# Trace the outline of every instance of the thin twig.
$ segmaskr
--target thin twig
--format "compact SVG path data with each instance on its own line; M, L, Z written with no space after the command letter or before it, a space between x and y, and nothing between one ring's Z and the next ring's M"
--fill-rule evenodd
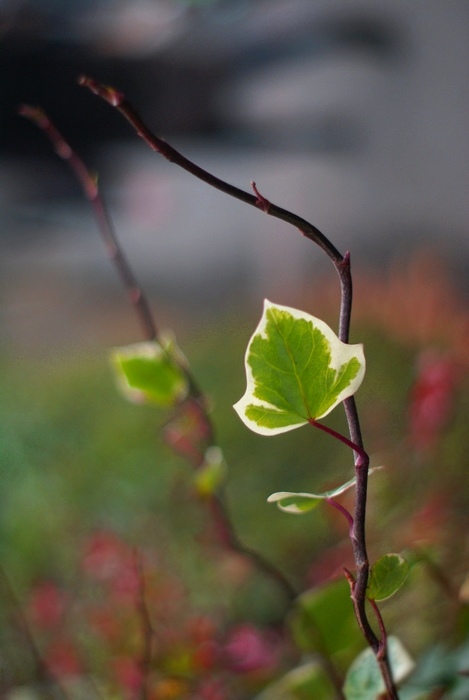
M278 586L284 593L286 598L289 602L293 602L297 596L297 592L290 582L276 566L272 564L256 551L250 548L240 541L236 532L232 526L228 513L227 508L223 501L221 496L214 495L209 501L209 505L212 515L217 527L217 534L226 547L240 553L248 556L258 569L269 575L269 577L277 582Z
M105 86L87 76L81 76L78 80L79 84L86 87L113 106L117 108L134 128L139 136L149 145L151 149L159 153L164 157L211 186L250 205L267 212L265 205L266 200L257 191L254 195L223 181L197 165L185 157L165 141L153 134L130 103L126 99L123 94L109 86ZM342 262L343 257L327 238L314 226L305 220L290 212L275 205L269 203L268 213L273 216L293 225L301 230L304 235L318 245L333 259L338 263Z
M81 76L78 81L80 85L84 86L116 108L130 123L142 139L156 152L211 186L243 202L260 209L269 215L282 220L298 228L302 234L321 248L328 256L334 265L339 276L341 291L341 304L339 318L339 337L342 342L348 342L350 326L353 291L349 252L342 255L326 236L314 226L300 217L272 203L260 194L255 184L253 183L254 195L244 191L220 179L193 163L162 139L153 134L124 95L110 86L106 86L89 77ZM365 532L367 491L369 460L364 450L359 420L354 398L350 397L344 401L344 408L347 420L351 442L356 446L355 456L356 494L353 529L351 538L357 572L352 594L352 598L358 623L368 643L377 656L380 650L380 641L369 623L365 607L369 567ZM397 700L398 696L388 661L385 658L380 667L388 695L389 700Z
M147 604L145 580L145 574L142 554L137 550L134 551L134 564L138 579L138 591L137 606L141 623L141 631L143 643L143 648L140 660L141 681L140 690L140 696L139 700L146 700L149 696L149 675L151 667L154 632Z
M99 230L103 239L110 259L117 269L124 287L127 291L131 302L134 307L146 340L156 340L158 333L157 328L152 315L148 301L136 279L120 246L104 201L100 193L98 185L98 178L92 174L82 160L70 146L42 109L23 104L19 109L19 113L33 121L49 138L57 155L69 163L83 189L85 195L92 205L97 221Z
M82 160L74 151L42 109L23 104L19 109L20 114L32 120L48 137L58 155L69 163L93 208L97 220L98 228L105 242L110 259L120 274L121 280L128 293L143 330L144 337L148 340L159 340L159 333L150 306L136 277L131 269L124 252L119 244L106 206L98 188L97 178L93 176ZM297 593L281 572L261 555L243 544L238 537L225 505L214 495L210 500L217 529L223 521L223 529L230 534L225 540L233 550L253 561L256 567L281 587L290 602L296 597ZM181 367L187 378L189 386L189 395L185 402L196 402L209 444L215 444L215 430L207 409L205 398L192 373L185 367ZM190 462L195 469L201 466L200 460Z
M47 695L53 700L59 695L65 700L69 700L69 697L62 685L50 672L46 662L43 658L32 633L22 607L17 597L12 584L4 568L0 566L0 590L2 590L2 601L9 600L14 615L17 628L23 638L25 645L29 650L34 663L36 678L44 684L47 691Z

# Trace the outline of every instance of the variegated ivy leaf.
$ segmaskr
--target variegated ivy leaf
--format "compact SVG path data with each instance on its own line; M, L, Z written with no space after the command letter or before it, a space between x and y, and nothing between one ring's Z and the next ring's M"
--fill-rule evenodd
M284 511L293 514L302 514L314 509L323 501L331 498L335 498L356 485L356 479L355 477L334 489L317 494L296 492L277 492L270 495L267 500L270 503L276 503L279 508ZM382 467L376 467L369 470L369 475Z
M343 689L346 700L377 700L377 698L382 697L385 690L384 682L380 672L378 664L372 650L368 647L355 659L347 672ZM398 638L391 635L388 639L388 656L395 683L399 683L407 677L415 667L415 663Z
M356 482L356 478L354 478L335 489L318 494L307 493L283 492L277 492L270 495L267 500L270 503L276 503L280 509L286 512L294 514L302 514L314 509L323 500L337 496L354 486Z
M178 352L173 343L165 347L155 341L147 341L113 349L111 353L111 359L116 375L119 388L128 400L138 403L151 403L164 407L172 406L186 396L188 388L188 380L179 360Z
M245 360L247 386L245 394L234 406L241 419L251 430L262 435L275 435L301 426L313 419L319 419L327 415L336 405L356 392L362 382L365 371L365 361L362 345L351 345L341 342L329 326L322 321L304 312L292 308L276 305L265 299L263 316L248 345Z

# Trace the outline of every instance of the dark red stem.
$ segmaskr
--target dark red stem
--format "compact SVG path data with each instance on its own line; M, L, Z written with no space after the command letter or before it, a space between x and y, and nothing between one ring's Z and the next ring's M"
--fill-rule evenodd
M97 221L99 230L105 242L110 259L117 268L124 286L127 290L142 327L146 340L158 340L159 334L147 300L128 263L125 255L119 244L103 199L99 191L97 180L44 112L40 108L23 105L18 109L19 113L33 121L48 137L58 155L69 163L93 208ZM210 500L216 529L224 534L220 538L227 546L248 558L283 590L287 599L291 602L297 595L291 584L277 568L255 551L244 545L238 537L225 505L218 497L214 496ZM185 401L195 401L200 411L200 415L205 425L204 431L209 444L215 444L215 430L205 405L205 398L192 374L184 367L190 388L189 396ZM102 88L102 96L106 96L107 101L116 106L122 96L111 88ZM191 465L197 469L200 465L200 460L197 456Z
M110 87L102 85L90 77L82 76L78 79L79 84L86 87L113 106L117 108L133 127L137 133L147 144L150 148L177 165L211 186L241 201L257 208L261 205L262 210L266 211L265 200L258 192L254 195L223 181L197 165L185 157L165 141L151 132L134 108L126 99L124 95ZM269 203L268 212L271 215L297 227L308 238L320 247L339 265L344 258L327 238L314 226L305 220L292 213L273 204Z
M104 202L99 190L97 177L93 176L82 160L73 150L45 113L40 108L23 105L18 109L19 113L33 121L49 138L57 154L69 163L83 189L85 195L92 205L98 225L110 259L117 269L124 287L127 291L131 302L134 307L146 340L156 340L158 333L149 304L128 263L120 247Z
M342 255L322 232L304 219L270 202L260 194L256 186L254 195L221 180L193 163L162 139L153 134L124 95L111 87L103 85L91 78L82 75L78 82L119 110L134 128L139 136L156 152L211 186L241 201L261 209L269 215L282 220L298 228L303 235L321 248L332 261L339 276L341 291L341 304L339 318L339 339L348 344L353 292L349 252ZM343 402L349 430L350 438L355 454L356 494L353 529L351 538L357 571L352 597L358 623L368 643L376 656L380 650L380 642L369 623L365 607L369 567L365 531L369 459L364 451L359 419L354 399L350 397ZM380 666L389 700L399 700L389 665L383 660L384 666Z
M358 457L357 461L365 462L370 459L364 449L339 432L317 421L313 418L310 418L308 422L313 426L325 432L349 447L355 452Z
M349 535L352 531L354 522L352 514L343 506L339 502L332 498L325 498L326 502L340 512L346 519L348 523L349 527Z

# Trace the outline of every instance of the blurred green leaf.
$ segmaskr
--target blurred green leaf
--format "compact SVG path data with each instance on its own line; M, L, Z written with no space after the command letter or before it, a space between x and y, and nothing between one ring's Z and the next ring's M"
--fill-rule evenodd
M385 686L374 654L371 648L367 648L354 660L347 673L343 690L347 700L378 700L379 696L385 691ZM399 683L411 673L415 664L398 638L391 636L388 640L388 655L395 683Z
M375 562L371 568L369 578L366 595L369 599L378 601L388 599L401 588L407 578L410 568L409 564L401 555L394 553L387 553Z
M256 700L312 700L330 700L335 697L335 690L332 683L319 663L315 662L309 662L292 670L277 682L270 685L259 695L256 698Z
M420 700L421 694L426 699L432 697L437 689L443 698L453 700L466 700L469 696L469 679L466 675L469 669L469 641L464 644L455 648L449 648L441 644L434 645L427 649L418 659L417 666L409 680L402 689L403 700L414 700L414 695Z
M276 305L265 299L263 315L249 343L245 359L247 386L245 394L234 406L242 421L253 431L263 435L275 435L304 425L311 419L317 419L325 416L339 403L356 392L362 381L365 371L365 360L362 346L343 344L329 326L322 321L304 312L288 307Z
M183 370L169 350L155 341L149 341L116 348L111 353L111 360L116 373L119 387L126 398L137 403L151 403L164 407L172 406L186 395L188 388L187 378Z
M345 578L324 585L306 592L297 599L296 607L290 618L290 624L296 644L304 651L315 651L330 656L340 653L346 664L350 663L354 657L363 646L363 641L357 625L350 597L350 587Z
M227 472L226 464L224 460L222 451L219 447L213 446L207 449L205 456L205 460L201 467L196 471L194 479L197 492L200 496L205 497L213 495L224 482Z

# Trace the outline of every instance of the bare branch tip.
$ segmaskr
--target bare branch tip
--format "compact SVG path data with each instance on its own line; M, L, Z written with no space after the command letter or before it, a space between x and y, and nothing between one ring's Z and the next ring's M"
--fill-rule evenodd
M97 81L89 76L82 75L79 76L77 81L80 86L86 87L97 96L100 97L106 101L112 106L119 107L124 100L124 95L111 86L101 84Z
M21 116L23 116L39 124L44 122L47 118L45 112L39 107L25 104L21 104L17 109L17 113Z

